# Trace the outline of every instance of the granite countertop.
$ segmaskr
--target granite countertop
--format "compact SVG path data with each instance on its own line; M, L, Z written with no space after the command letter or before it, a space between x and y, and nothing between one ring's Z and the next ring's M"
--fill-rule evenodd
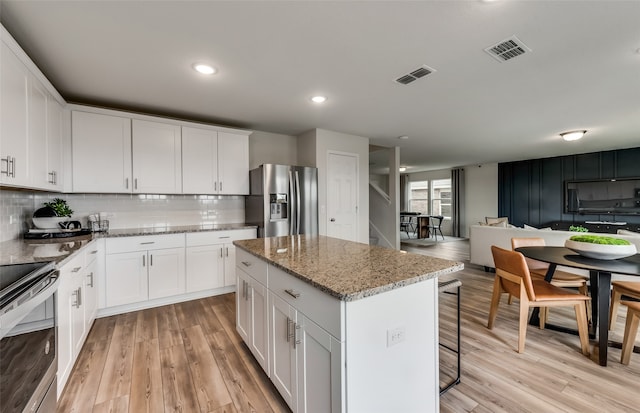
M257 227L243 224L193 225L180 226L146 227L119 229L113 229L106 233L94 233L87 235L63 238L35 239L16 239L0 243L0 265L16 264L34 262L54 261L59 265L74 253L90 243L94 239L100 238L123 237L146 235L157 235L181 233L246 229L252 229Z
M237 241L233 242L237 247L254 255L325 292L343 301L352 301L458 271L465 267L462 263L375 246L323 236L308 236L302 235Z

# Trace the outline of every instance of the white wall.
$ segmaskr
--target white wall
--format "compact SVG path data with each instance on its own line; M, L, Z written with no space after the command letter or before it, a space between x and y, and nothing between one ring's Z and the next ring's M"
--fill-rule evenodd
M369 170L369 138L320 129L316 129L303 134L298 137L298 162L305 165L318 167L319 228L319 233L325 236L327 232L327 216L326 212L327 194L327 155L330 150L356 154L359 158L358 206L357 241L369 244L369 194L368 190Z
M249 165L251 170L261 165L267 163L271 163L289 165L298 165L297 148L297 137L295 136L278 134L258 131L254 131L249 137Z
M467 227L463 229L465 238L469 236L469 226L474 225L481 221L484 222L486 216L497 216L498 210L498 163L474 165L464 167L465 175L465 195L466 199L465 214L465 220Z

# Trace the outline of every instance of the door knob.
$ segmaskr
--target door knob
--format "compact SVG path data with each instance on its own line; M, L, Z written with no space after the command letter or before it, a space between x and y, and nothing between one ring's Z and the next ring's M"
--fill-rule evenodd
M335 218L331 218L330 221L331 222L335 222Z

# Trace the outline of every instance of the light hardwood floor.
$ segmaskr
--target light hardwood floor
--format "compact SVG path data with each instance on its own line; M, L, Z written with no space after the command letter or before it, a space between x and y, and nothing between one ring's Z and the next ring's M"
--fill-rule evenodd
M59 402L59 412L278 412L289 412L287 407L235 331L235 307L233 294L220 296L100 319L96 321ZM529 327L525 353L517 354L517 302L510 306L501 301L494 331L486 328L493 276L468 263L469 246L467 241L455 241L424 248L403 246L407 251L465 262L465 269L451 276L462 280L462 382L440 398L441 412L640 412L640 354L633 354L629 366L619 364L620 349L610 348L608 367L598 366L594 353L590 359L581 355L577 336ZM441 340L451 341L455 327L454 296L441 295ZM553 309L550 321L570 326L574 319L569 310ZM446 380L452 372L454 358L447 351L440 351L443 364L442 379ZM613 339L620 339L624 324L620 316Z

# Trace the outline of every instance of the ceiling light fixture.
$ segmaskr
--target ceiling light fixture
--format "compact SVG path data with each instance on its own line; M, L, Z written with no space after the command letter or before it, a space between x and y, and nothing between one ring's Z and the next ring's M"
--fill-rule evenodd
M410 138L406 135L401 135L403 136L399 136L398 139L401 140L407 140Z
M573 141L582 138L587 131L585 130L578 130L576 131L571 131L560 133L560 136L566 141Z
M313 96L311 99L312 102L320 104L321 103L323 103L327 101L327 97L323 96Z
M408 169L406 167L402 166L400 167L399 168L399 172L404 172Z
M218 71L215 68L209 65L197 63L193 65L194 70L195 70L200 73L208 75L214 74Z

